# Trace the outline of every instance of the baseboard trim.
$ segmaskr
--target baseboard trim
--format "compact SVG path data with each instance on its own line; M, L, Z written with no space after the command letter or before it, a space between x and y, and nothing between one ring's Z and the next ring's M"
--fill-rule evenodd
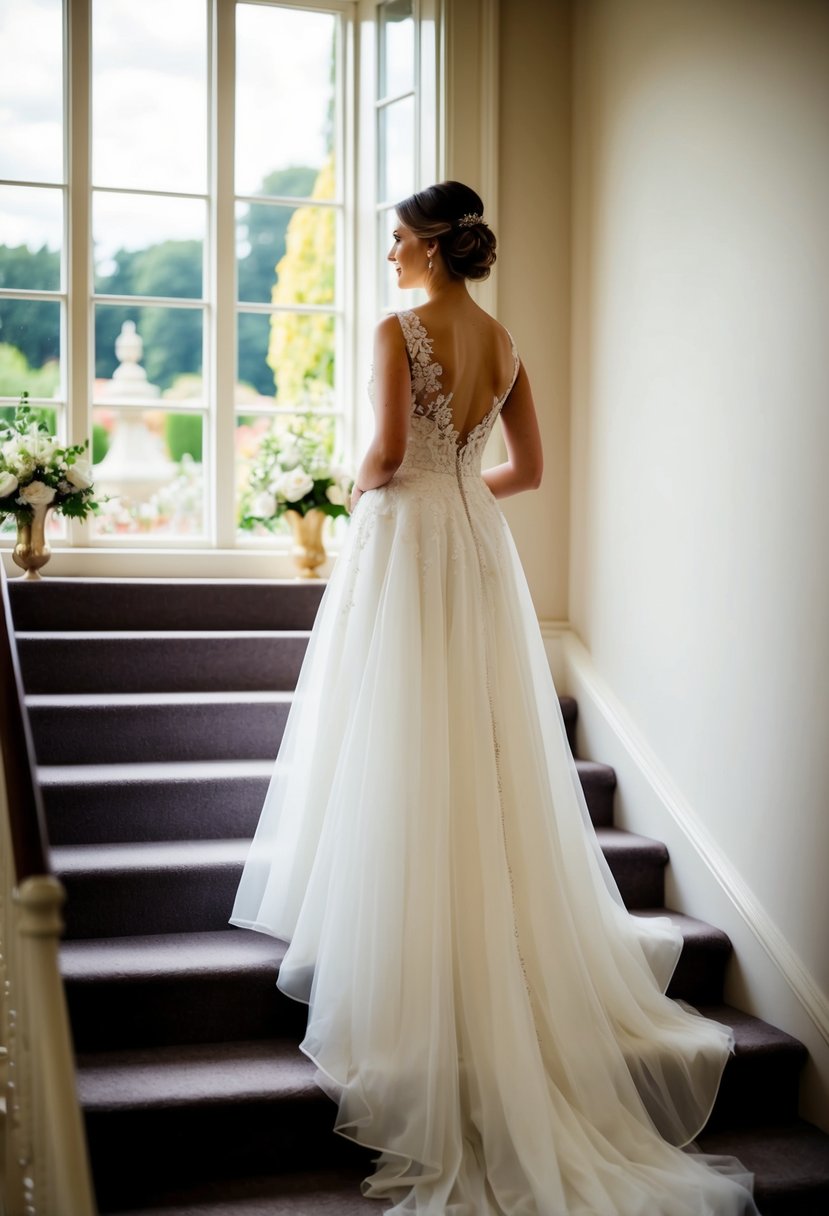
M597 671L589 652L573 631L551 628L550 634L563 649L565 664L577 677L580 695L586 691L598 712L642 774L667 815L672 818L748 928L782 976L825 1043L829 1046L829 1001L802 960L757 899L751 889L720 847L687 800L674 785L665 769L610 687ZM559 622L548 622L549 626L558 626Z

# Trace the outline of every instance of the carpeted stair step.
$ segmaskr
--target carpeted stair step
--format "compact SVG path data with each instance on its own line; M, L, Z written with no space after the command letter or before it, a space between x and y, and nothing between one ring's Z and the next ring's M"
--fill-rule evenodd
M709 1153L736 1156L744 1166L755 1174L754 1193L762 1216L825 1216L829 1209L829 1137L807 1122L788 1124L702 1133L697 1142L702 1150Z
M223 840L180 840L152 843L63 846L52 849L54 869L67 888L66 929L68 938L80 938L215 930L225 928L249 846L248 838ZM661 843L608 827L597 833L623 897L632 909L662 904L667 849Z
M575 757L576 735L576 727L578 711L577 701L573 697L566 695L560 695L559 700L568 741L571 751Z
M664 878L668 857L667 847L662 842L612 827L597 828L596 834L626 906L632 910L658 908L664 906Z
M336 1160L341 1149L330 1136L334 1109L313 1082L313 1067L289 1040L261 1040L182 1045L117 1052L80 1053L78 1060L79 1091L86 1116L92 1158L102 1207L117 1201L127 1183L129 1200L135 1203L138 1178L149 1192L167 1182L204 1181L213 1170L219 1176L301 1169L316 1165L323 1144L326 1160ZM789 1118L796 1126L796 1098L781 1109L781 1087L791 1093L803 1056L782 1033L725 1005L706 1008L706 1015L733 1026L737 1042L737 1055L729 1062L710 1127L751 1125L773 1116L778 1126Z
M342 1169L230 1180L186 1187L167 1187L162 1190L151 1207L108 1208L101 1216L113 1216L116 1211L123 1216L378 1216L390 1210L391 1204L384 1201L364 1199L360 1192L360 1181L374 1169L369 1163L365 1168L346 1170Z
M37 695L26 697L39 765L53 765L178 760L255 759L276 757L292 695L288 692L247 692L177 693L143 693L59 695Z
M44 766L38 769L50 841L53 845L125 843L139 839L145 842L251 837L254 833L273 769L272 759L212 760Z
M274 985L286 944L277 939L248 931L231 928L219 931L64 941L61 960L75 1043L79 1050L112 1050L174 1042L199 1042L279 1036L293 1037L298 1043L305 1028L306 1008L282 995ZM682 929L685 945L670 991L695 1005L721 1001L723 969L731 947L726 935L702 922L662 909Z
M198 840L124 845L66 846L52 849L53 869L66 886L67 898L65 913L67 938L110 937L219 930L227 927L242 869L249 847L249 839L231 840Z
M293 694L289 692L210 692L37 694L26 697L38 765L135 763L149 761L275 758ZM563 711L569 698L561 697Z
M721 930L705 922L669 909L659 908L638 911L637 915L648 917L667 916L681 929L683 937L683 949L667 991L672 998L684 1000L695 1006L722 1003L726 967L732 953L732 944L727 934Z
M368 1153L332 1132L336 1108L314 1082L314 1065L289 1041L278 1039L165 1047L127 1052L78 1054L78 1090L85 1117L99 1206L106 1208L128 1199L133 1205L156 1193L161 1185L193 1183L236 1176L286 1173L318 1168L320 1156L332 1164L370 1162Z
M610 765L585 759L574 759L585 796L592 821L595 827L609 827L613 825L615 791L617 784L616 770ZM568 730L568 735L575 730L575 716L572 725Z
M308 642L309 631L169 631L157 632L19 632L17 639L24 685L30 694L116 692L128 689L132 692L283 690L294 689Z
M43 766L37 771L43 795L50 840L54 845L119 843L134 840L208 839L253 836L274 765L271 759L257 760L211 760L110 764L76 764ZM578 760L576 765L595 826L609 826L612 822L612 797L607 793L615 783L615 771L609 766Z
M782 1124L797 1119L799 1076L808 1054L802 1043L778 1028L730 1006L717 1004L699 1006L698 1011L703 1015L732 1027L735 1037L735 1054L728 1062L714 1108L706 1130L712 1132L726 1128L760 1125L764 1123Z
M295 1044L303 1037L308 1007L285 996L276 988L276 976L287 945L278 939L250 931L228 928L223 931L64 941L61 950L61 963L75 1045L79 1051L116 1050L172 1043L190 1043L286 1036Z
M310 630L327 583L323 581L263 580L52 578L35 583L12 580L8 585L16 631L25 633L33 631L172 630Z

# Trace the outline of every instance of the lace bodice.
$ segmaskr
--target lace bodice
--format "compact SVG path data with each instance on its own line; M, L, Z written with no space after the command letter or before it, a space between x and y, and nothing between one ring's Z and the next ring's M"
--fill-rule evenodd
M406 310L396 314L405 339L410 360L412 381L412 409L407 449L401 470L424 469L449 473L479 473L482 453L494 423L515 382L519 364L515 343L510 335L513 358L513 370L509 385L502 396L494 398L490 409L461 443L459 433L455 427L451 405L453 393L444 393L442 381L443 367L433 358L432 341L416 312Z

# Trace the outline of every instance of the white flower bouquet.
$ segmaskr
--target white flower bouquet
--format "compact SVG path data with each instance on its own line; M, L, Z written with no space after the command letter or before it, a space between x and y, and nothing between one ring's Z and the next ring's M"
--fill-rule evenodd
M277 419L273 427L262 439L251 469L241 502L240 527L249 531L261 526L271 530L286 511L292 510L304 515L314 508L332 517L347 514L346 502L353 485L353 478L343 467L332 460L333 430L329 419L308 415L301 419Z
M36 507L50 506L65 516L82 519L99 508L93 500L92 466L84 455L90 443L65 447L50 433L47 424L37 419L28 403L28 392L23 392L12 421L0 420L0 518L13 515L19 525L30 522Z

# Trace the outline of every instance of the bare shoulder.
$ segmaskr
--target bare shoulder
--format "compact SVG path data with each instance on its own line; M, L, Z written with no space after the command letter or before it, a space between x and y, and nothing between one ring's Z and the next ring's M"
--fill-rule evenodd
M385 346L392 345L406 345L399 319L396 313L391 313L381 319L375 327L375 339Z

